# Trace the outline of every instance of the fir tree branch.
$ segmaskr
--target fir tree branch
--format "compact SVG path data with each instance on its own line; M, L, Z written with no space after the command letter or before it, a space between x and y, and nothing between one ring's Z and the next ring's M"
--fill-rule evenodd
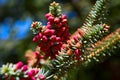
M97 23L102 16L102 10L103 12L106 4L106 2L109 0L97 0L94 6L89 13L82 27L93 27L91 26L95 25L96 21ZM99 22L99 23L100 23L101 22Z
M100 23L99 20L102 16L102 13L104 8L107 1L108 0L97 0L95 5L90 12L85 22L82 27L77 30L70 38L70 40L66 39L66 44L60 45L61 51L57 52L57 54L54 54L51 57L55 56L55 58L53 59L44 66L43 65L44 69L36 68L29 68L25 65L26 66L15 64L8 64L4 66L0 69L2 72L1 74L7 74L9 77L9 79L15 78L16 79L28 79L30 76L30 80L33 78L39 80L37 79L43 80L47 79L48 80L53 79L57 80L62 78L60 77L64 77L65 75L70 69L85 63L91 62L89 61L93 59L96 61L100 61L98 59L102 56L111 55L111 53L117 49L120 49L120 29L119 29L105 37L104 37L106 32L108 32L109 26L108 26L105 24L98 24ZM58 3L54 2L51 5L50 9L50 13L45 16L50 18L48 20L52 21L51 22L55 21L56 26L60 19L63 21L61 23L67 24L67 20L65 15L62 15L61 10L61 8ZM41 43L40 42L38 38L42 36L38 33L40 32L45 32L40 34L44 34L43 41L46 40L45 44L47 42L48 42L47 39L53 39L53 37L51 38L52 37L46 38L49 36L47 35L51 36L54 34L54 30L51 31L50 29L52 29L49 27L54 25L49 24L47 27L48 30L46 32L38 29L41 28L42 24L38 22L34 22L31 29L35 34L38 34L34 39L34 41ZM41 49L44 48L46 48L48 46L43 47L43 45L40 46L42 46ZM39 72L35 74L35 70L39 71ZM46 70L51 72L44 73L46 72ZM45 49L46 53L47 52L49 51ZM64 35L67 37L68 35L69 34ZM66 29L68 29L68 26L65 27L67 27ZM60 25L57 27L61 27ZM55 40L59 39L54 36L57 39ZM42 43L40 44L44 44L45 43ZM63 28L64 31L65 28ZM51 46L49 47L50 49L51 47ZM56 49L55 47L54 50ZM35 27L35 31L34 29ZM43 29L45 29L44 27ZM62 49L61 47L62 45ZM49 58L48 56L47 58ZM32 76L31 74L32 72ZM56 18L58 19L55 19ZM57 58L56 56L57 55ZM39 61L38 62L39 64ZM21 78L18 78L19 77ZM41 78L43 79L40 79Z
M87 48L87 47L85 48L89 50L88 51L89 56L88 54L87 59L85 58L83 59L86 59L89 63L90 59L95 59L93 60L99 61L98 57L99 59L101 56L112 55L110 54L116 50L116 49L120 49L120 28L118 29L114 32L110 34L104 38L100 41L98 41L98 42L93 45L95 45L94 48Z
M98 38L98 40L104 36L99 36L102 35L103 35L103 33L107 32L109 28L110 27L104 24L102 25L96 25L92 27L87 28L83 28L78 30L76 36L75 34L73 34L73 35L69 41L67 45L68 45L67 48L70 48L68 50L64 49L59 52L61 55L58 56L56 60L53 60L51 64L53 65L50 66L50 70L52 75L55 79L58 77L63 76L63 73L64 75L67 71L78 63L79 62L75 60L76 55L75 54L75 50L79 47L75 46L79 43L81 44L79 44L80 46L87 45L90 43L86 44L84 43L80 43L86 40L89 42L89 38L92 42L94 41L95 37L94 36L97 36ZM80 61L85 60L82 58L85 58L87 56L84 51L83 54L80 58ZM75 42L74 37L77 36L78 37L78 41L76 41ZM78 49L82 50L81 47ZM72 53L72 57L71 55L70 53ZM89 36L93 36L91 37ZM92 37L93 37L94 37L93 39Z
M102 55L110 53L111 51L115 51L114 47L115 48L120 48L119 45L120 47L120 29L119 29L113 33L110 34L100 41L94 44L97 46L93 49L91 49L90 54L85 56L86 57L81 57L78 61L74 60L74 55L72 56L70 56L65 53L63 53L57 57L57 59L52 61L50 68L52 69L50 69L52 77L52 78L56 79L56 80L61 77L65 75L66 72L67 74L67 71L74 67L78 65L80 65L86 62L89 62L90 59L95 59L97 62L96 56L100 55L100 54Z
M84 32L86 32L84 36L83 35L82 44L83 42L82 47L82 52L84 52L84 54L88 54L88 50L85 48L89 47L93 48L92 47L94 48L94 45L93 44L97 42L98 41L99 41L104 37L106 37L104 36L108 33L108 29L111 27L105 24L98 24L94 26L86 31Z

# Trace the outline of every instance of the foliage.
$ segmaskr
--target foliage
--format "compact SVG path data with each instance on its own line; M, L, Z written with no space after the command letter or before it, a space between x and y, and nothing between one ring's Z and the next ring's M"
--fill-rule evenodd
M67 18L66 15L62 14L61 12L61 8L59 4L55 2L51 3L49 10L49 13L46 14L46 19L47 17L48 22L46 26L43 26L41 22L33 22L31 29L35 35L33 39L33 41L38 43L39 48L35 52L31 52L31 54L27 56L29 59L28 61L28 65L23 65L22 61L17 63L18 64L7 64L2 66L1 70L1 74L4 74L4 78L10 80L35 80L56 79L64 79L71 74L68 73L68 71L75 67L80 66L81 64L85 65L94 60L98 62L103 56L107 57L107 55L110 55L116 51L116 49L120 50L120 29L117 29L115 32L108 34L108 31L110 27L103 22L100 21L105 17L102 16L104 7L105 7L107 0L97 0L95 5L94 6L91 10L82 27L80 28L74 33L70 36Z

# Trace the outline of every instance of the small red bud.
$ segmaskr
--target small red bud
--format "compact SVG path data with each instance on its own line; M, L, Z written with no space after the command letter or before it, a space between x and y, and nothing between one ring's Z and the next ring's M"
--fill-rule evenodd
M63 19L62 22L62 23L67 24L68 20L67 22L67 19Z
M42 33L39 33L38 36L40 39L42 37Z
M27 64L26 66L25 64L22 68L22 72L26 71L28 68Z
M53 35L49 38L53 41L57 40L56 39L56 35Z
M62 15L62 19L66 19L68 17L65 15L66 14Z
M35 70L31 69L33 70L31 70L26 74L30 77L31 77L35 75Z
M61 20L57 17L55 17L54 22L57 23Z
M54 20L54 17L50 16L49 18L48 16L48 20L51 22L55 21Z
M49 22L47 22L47 25L51 25L51 23Z
M56 41L61 41L61 38L60 37L56 37Z
M78 36L74 36L73 38L77 43L79 41Z
M75 52L76 56L76 60L78 60L82 54L82 52L78 49L76 49Z
M53 29L46 29L44 32L45 35L53 35L55 32L55 30Z
M45 43L48 39L46 36L43 36L42 39Z
M16 65L16 69L20 69L23 65L23 63L22 62L18 62Z
M41 74L37 77L41 80L45 80L46 78L46 76L42 74Z
M48 13L44 16L47 18L51 16L53 14L49 13Z
M33 42L38 42L39 38L39 35L37 35L33 38Z
M49 29L53 28L52 27L49 23L46 27Z
M58 28L62 27L62 23L58 23L57 26Z

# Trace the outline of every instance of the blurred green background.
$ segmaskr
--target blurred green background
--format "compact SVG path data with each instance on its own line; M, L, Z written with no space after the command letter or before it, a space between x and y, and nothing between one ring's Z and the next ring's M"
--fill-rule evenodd
M26 58L25 60L24 54L27 49L32 49L34 50L37 44L33 43L32 40L33 36L34 36L30 30L29 29L33 21L40 21L45 25L47 21L44 16L49 10L49 4L54 1L58 2L61 4L62 8L64 14L67 14L69 22L70 30L71 33L73 33L76 29L82 25L87 15L91 8L94 4L96 0L0 0L0 66L8 62L17 63L15 62L21 61L25 62ZM120 50L118 50L118 52L114 55L111 57L106 58L104 62L97 64L99 63L93 63L90 65L86 67L81 67L72 71L71 72L71 73L74 77L71 78L71 80L120 80ZM119 27L120 27L120 0L110 0L110 2L108 2L108 9L106 12L106 23L111 26L111 30L109 31L113 31Z

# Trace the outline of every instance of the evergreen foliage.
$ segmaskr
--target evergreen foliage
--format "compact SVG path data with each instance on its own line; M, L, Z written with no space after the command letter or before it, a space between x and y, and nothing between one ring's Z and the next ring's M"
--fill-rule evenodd
M78 28L78 30L68 38L69 35L68 30L68 26L66 16L61 13L61 8L59 4L55 2L51 3L50 7L49 8L49 12L46 16L49 22L46 27L41 25L43 23L38 22L34 22L32 25L31 29L35 35L36 34L38 35L32 40L35 42L37 42L41 50L34 52L36 62L33 64L37 64L35 66L31 66L23 65L23 63L21 62L16 63L18 64L11 64L3 65L0 69L1 74L3 74L5 79L8 80L60 80L65 80L67 79L66 75L67 76L72 75L70 74L68 75L68 71L69 71L74 68L76 68L82 65L85 65L94 60L97 62L99 62L102 58L103 57L111 56L113 52L114 54L118 48L119 51L120 47L120 29L118 29L115 31L111 33L108 32L110 27L103 22L102 23L100 19L103 18L103 12L105 8L107 1L108 0L97 0L95 4L89 13L86 19L81 28ZM47 47L41 46L42 41L47 44L52 45L52 47L55 47L53 50L53 48L49 51L51 51L51 54L48 54ZM64 34L61 36L59 34L61 33L57 33L60 30L62 30ZM67 34L67 38L65 38L64 33L66 36ZM56 51L57 49L57 53L53 53ZM50 41L50 43L46 43L49 41ZM56 45L58 46L60 46L56 48ZM60 22L61 24L61 25L59 24ZM48 50L50 49L49 47ZM49 23L49 27L48 25ZM54 38L53 36L54 34ZM54 54L54 58L53 56Z

